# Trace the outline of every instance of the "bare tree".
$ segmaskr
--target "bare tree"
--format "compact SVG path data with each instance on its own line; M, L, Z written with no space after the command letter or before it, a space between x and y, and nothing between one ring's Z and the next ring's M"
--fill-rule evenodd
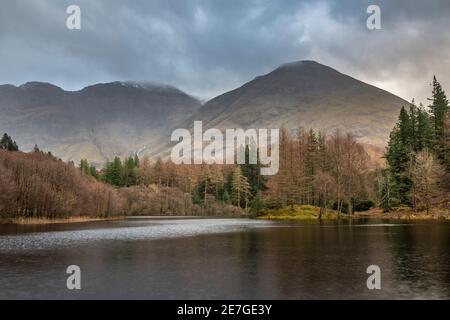
M416 155L414 163L410 167L410 176L413 183L413 192L412 197L414 197L414 201L419 208L425 208L428 214L431 207L443 201L443 197L444 195L441 186L443 177L445 172L442 166L438 162L432 153L427 150L423 150Z

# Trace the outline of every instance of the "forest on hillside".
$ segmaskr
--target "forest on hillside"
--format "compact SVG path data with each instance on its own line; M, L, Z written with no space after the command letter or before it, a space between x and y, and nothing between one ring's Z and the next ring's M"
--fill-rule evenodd
M169 161L131 156L125 159L115 158L99 170L84 159L78 164L67 163L35 147L31 153L22 153L13 138L5 133L0 142L0 218L56 218L76 216L108 217L126 215L192 215L225 216L257 216L266 208L275 209L292 208L296 205L311 205L319 207L321 214L331 208L339 214L347 214L379 207L388 212L400 206L407 206L414 210L429 210L435 207L448 209L450 189L450 127L449 102L439 82L434 78L431 103L429 107L412 104L401 109L398 122L391 133L385 155L386 166L382 167L371 160L364 148L352 134L337 130L331 134L302 129L294 133L282 128L280 138L280 168L278 174L273 176L261 176L260 171L261 165L176 165Z

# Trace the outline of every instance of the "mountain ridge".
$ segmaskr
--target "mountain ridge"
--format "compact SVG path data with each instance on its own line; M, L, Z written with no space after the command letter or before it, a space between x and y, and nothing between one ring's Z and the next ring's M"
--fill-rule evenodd
M331 131L338 129L352 132L366 143L382 146L386 144L389 133L397 118L401 106L410 104L404 100L384 90L358 80L342 73L332 68L310 60L284 64L272 71L264 75L256 77L240 87L213 98L203 105L194 116L187 121L202 120L206 128L214 127L219 128L248 127L278 127L285 126L291 129L312 127L319 130ZM371 122L377 120L381 125L380 129L375 128Z
M68 91L50 83L33 81L17 86L7 84L0 87L0 129L13 135L24 150L31 150L36 142L41 149L48 150L65 160L79 161L83 157L99 164L115 156L125 156L141 150L154 157L166 154L171 146L170 135L172 130L178 128L191 128L194 120L202 120L205 128L274 128L284 126L291 130L310 127L328 132L338 129L354 133L361 142L381 148L385 146L389 133L397 119L400 108L408 102L384 90L358 80L335 69L311 60L302 60L283 64L266 74L258 76L237 88L217 96L204 103L175 87L168 85L142 81L117 81L90 85L76 91Z
M23 150L31 150L36 142L42 150L48 150L60 158L77 162L84 157L99 165L115 156L126 156L149 145L152 145L154 140L162 140L166 135L170 135L167 129L179 122L200 107L200 101L178 89L168 86L137 87L116 82L103 83L87 86L77 91L66 91L47 82L26 82L20 86L6 85L0 86L0 130L7 132L14 136Z

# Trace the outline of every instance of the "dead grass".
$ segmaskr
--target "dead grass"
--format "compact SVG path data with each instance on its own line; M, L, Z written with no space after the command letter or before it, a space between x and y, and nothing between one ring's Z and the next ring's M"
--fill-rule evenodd
M124 216L120 217L87 217L79 216L81 217L57 218L53 219L45 218L0 218L0 224L13 224L30 225L51 224L74 223L88 222L99 221L120 220L125 218Z
M415 220L450 220L450 214L449 210L434 208L428 213L425 211L414 211L408 207L399 207L390 212L383 212L383 210L378 208L363 212L358 212L352 215L342 214L341 213L340 218L382 218L392 219ZM295 205L292 207L290 206L278 209L267 209L262 211L262 215L258 216L257 219L280 220L309 220L318 219L320 208L312 205ZM339 219L336 211L328 209L326 213L322 216L322 220L330 220Z

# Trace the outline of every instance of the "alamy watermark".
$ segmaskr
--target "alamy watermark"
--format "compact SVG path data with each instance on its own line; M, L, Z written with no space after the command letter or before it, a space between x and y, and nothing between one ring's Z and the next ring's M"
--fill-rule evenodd
M171 161L176 164L245 164L247 159L249 164L261 164L261 175L274 175L278 173L279 167L279 129L248 129L244 131L243 129L225 129L225 143L224 140L224 135L221 130L213 128L206 130L203 134L203 126L202 121L194 121L194 129L193 138L189 129L178 129L174 130L171 136L171 142L180 142L172 148L171 155Z
M368 15L369 13L370 15L366 21L366 25L369 30L378 30L382 29L381 24L381 10L379 6L377 5L369 5L366 11Z
M381 288L381 270L379 266L377 265L371 265L367 267L366 272L368 274L370 274L366 282L366 285L369 290L380 290Z
M71 265L67 267L66 272L66 273L70 275L67 279L66 281L66 285L67 289L72 290L81 290L81 270L79 266L75 265Z
M67 7L66 12L69 15L66 20L66 25L67 29L72 30L80 30L81 28L81 8L77 5L71 5Z

